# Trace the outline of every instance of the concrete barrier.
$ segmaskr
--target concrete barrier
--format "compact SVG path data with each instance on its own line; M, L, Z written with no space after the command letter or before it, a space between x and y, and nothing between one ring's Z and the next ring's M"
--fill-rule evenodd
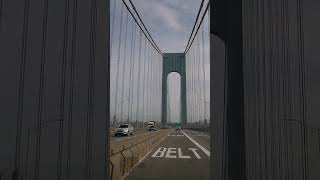
M111 174L111 180L118 180L122 178L126 174L151 150L159 144L164 137L173 130L167 129L164 130L160 130L154 133L142 135L138 137L134 137L127 140L111 143L110 158L110 162L109 162Z
M114 154L114 155L110 157L110 165L111 163L110 171L111 169L110 173L111 179L116 180L116 179L120 179L122 177L121 170L121 166L120 166L122 158L121 158L122 156L119 152L118 154Z

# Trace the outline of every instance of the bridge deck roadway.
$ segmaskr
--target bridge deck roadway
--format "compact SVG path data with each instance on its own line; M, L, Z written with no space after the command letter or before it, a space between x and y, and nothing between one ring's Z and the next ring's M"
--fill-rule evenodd
M124 179L127 180L197 180L209 180L209 161L210 151L209 147L210 137L206 134L200 132L188 130L175 130L167 136L160 144L159 146L155 148L147 155L145 159L138 164Z

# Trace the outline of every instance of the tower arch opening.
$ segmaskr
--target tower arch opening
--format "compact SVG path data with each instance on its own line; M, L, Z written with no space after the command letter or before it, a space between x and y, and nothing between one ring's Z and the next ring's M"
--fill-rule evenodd
M181 123L181 75L177 72L172 72L168 74L167 79L167 124Z

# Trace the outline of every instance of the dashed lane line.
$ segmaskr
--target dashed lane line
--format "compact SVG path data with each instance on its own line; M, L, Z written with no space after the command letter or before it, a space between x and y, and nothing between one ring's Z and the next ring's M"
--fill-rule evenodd
M180 135L170 134L167 136L172 136L170 137L174 136L177 137L181 137L185 135Z

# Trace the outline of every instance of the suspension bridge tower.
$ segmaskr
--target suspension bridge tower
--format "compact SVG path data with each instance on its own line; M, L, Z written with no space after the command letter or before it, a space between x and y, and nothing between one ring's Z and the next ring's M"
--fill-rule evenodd
M185 54L183 53L164 53L163 56L163 63L162 84L162 101L161 124L163 125L167 124L167 95L168 91L167 86L167 80L168 76L171 72L175 72L179 74L180 74L181 79L180 84L181 82L181 90L180 94L181 94L180 102L181 100L180 121L183 128L186 125L187 121L187 113L186 92L186 71Z

